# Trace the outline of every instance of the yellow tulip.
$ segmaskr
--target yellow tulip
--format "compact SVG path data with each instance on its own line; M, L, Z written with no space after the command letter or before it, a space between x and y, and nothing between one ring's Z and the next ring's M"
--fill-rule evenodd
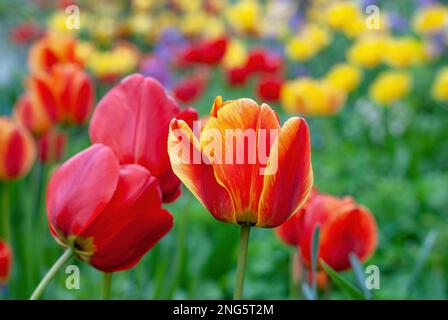
M328 73L325 79L334 86L339 89L343 90L348 93L354 90L359 84L362 78L362 74L361 70L357 67L346 63L341 63L334 66Z
M442 101L448 101L448 67L443 67L437 74L435 80L432 87L432 94L435 99Z
M376 102L384 105L388 105L398 101L404 96L408 93L411 87L411 78L409 74L405 72L399 71L385 71L378 76L372 84L369 89L369 93L371 98Z

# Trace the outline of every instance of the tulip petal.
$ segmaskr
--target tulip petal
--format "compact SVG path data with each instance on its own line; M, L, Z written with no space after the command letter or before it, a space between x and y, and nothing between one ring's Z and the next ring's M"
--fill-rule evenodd
M350 268L349 254L354 253L359 259L363 261L375 250L377 242L377 226L373 216L365 207L357 207L338 215L321 234L320 249L319 256L329 265L334 269L338 271Z
M47 213L50 226L53 231L60 231L64 236L77 235L104 209L112 197L117 186L119 175L119 164L117 159L111 149L103 145L98 144L90 147L74 156L65 163L55 172L50 181L47 191Z
M105 96L99 103L92 118L89 133L93 143L102 143L108 145L117 155L121 164L129 164L134 163L142 165L149 170L151 174L159 178L162 190L168 194L169 199L177 192L178 185L174 189L171 180L165 184L163 177L172 180L166 145L169 123L171 119L179 115L180 109L174 100L166 94L162 86L154 79L135 74L127 77L109 92ZM195 112L190 109L181 115L187 117L194 117Z
M263 186L263 177L260 173L259 150L262 144L261 140L260 129L264 129L267 133L263 139L267 139L264 150L267 158L270 146L269 137L271 129L279 130L279 123L274 111L267 105L260 106L251 99L242 99L231 101L221 105L217 98L214 105L211 118L207 123L201 134L201 145L204 149L208 143L206 137L210 129L220 132L222 146L220 146L222 154L219 160L213 162L213 166L217 180L230 192L235 206L237 223L243 223L256 224L259 199ZM212 115L216 113L216 118Z
M161 208L162 200L158 182L144 167L137 165L125 165L120 168L120 177L115 194L107 206L83 232L80 236L85 239L92 237L95 250L89 262L98 269L105 272L112 272L129 269L139 262L143 255L171 229L173 223L171 214Z
M277 169L273 175L264 175L264 184L259 206L259 216L257 227L276 227L285 221L304 204L312 188L313 178L311 163L311 152L309 130L307 125L304 119L293 117L288 120L281 129L277 141L272 145L269 163L272 167ZM277 165L274 164L275 160Z
M215 218L221 221L235 223L234 210L231 198L227 189L218 183L214 174L213 166L203 161L205 155L201 154L199 143L188 125L182 120L173 119L170 126L168 141L168 150L173 171L186 186L196 197L201 202L204 207L208 209ZM176 152L178 149L185 150L189 150L184 153L180 154ZM198 161L193 160L198 158Z

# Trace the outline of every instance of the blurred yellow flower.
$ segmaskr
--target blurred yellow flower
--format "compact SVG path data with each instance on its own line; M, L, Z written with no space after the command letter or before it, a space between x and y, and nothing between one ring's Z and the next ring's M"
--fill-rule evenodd
M415 14L413 21L413 27L416 32L423 34L432 34L440 31L447 25L448 19L448 12L447 8L440 5L433 5L424 7L419 11Z
M311 24L306 26L295 36L290 39L287 43L285 48L286 54L291 60L298 61L305 61L309 59L315 55L319 51L324 47L328 45L330 37L327 29L323 27L313 24Z
M351 65L347 63L341 63L335 65L328 73L325 78L325 80L332 84L336 88L343 90L348 93L354 90L359 84L362 78L362 71L358 67Z
M382 62L384 52L386 44L385 38L382 36L373 35L375 36L364 36L359 38L349 50L347 54L347 57L349 61L360 66L368 68L374 67Z
M67 20L67 14L63 11L59 10L52 14L49 18L47 24L49 30L54 33L65 34L73 34L78 32L85 27L86 20L85 15L80 12L79 21L79 29L73 28L68 28L66 23L73 23Z
M197 13L200 11L202 4L202 0L173 0L174 4L183 11L186 12Z
M341 1L337 2L332 2L325 11L325 19L328 25L334 29L345 32L354 26L354 22L358 22L363 20L360 9L355 2L349 1Z
M398 101L410 91L412 81L410 76L408 73L400 71L392 71L386 71L382 73L376 78L372 84L369 89L369 94L372 99L376 102L381 104L388 105Z
M259 29L259 24L261 20L261 10L260 3L255 0L241 0L233 5L227 9L226 16L230 25L234 29L239 32L252 33L258 33Z
M187 36L195 36L201 34L208 28L208 17L206 13L202 11L197 11L195 12L190 12L183 15L180 21L180 28L183 34Z
M101 43L109 43L113 41L116 35L117 31L118 24L116 22L115 18L111 16L103 16L96 19L92 18L92 23L88 26L90 27L90 31L96 40Z
M126 43L127 44L119 44L111 50L105 51L94 50L88 57L87 66L98 78L106 80L115 79L116 77L125 75L135 70L138 62L138 52L134 47Z
M432 94L435 99L443 101L448 101L448 66L447 66L443 68L438 72L432 87Z
M285 82L280 93L280 100L282 105L287 112L313 116L322 115L333 115L340 111L345 102L345 92L336 88L330 83L326 81L316 80L309 78L301 78L299 79Z
M227 69L231 69L241 67L246 63L248 54L245 45L241 41L234 37L229 43L224 57L222 61L223 66Z
M384 62L394 67L402 68L407 67L420 62L425 59L425 48L424 44L420 41L414 38L410 37L403 37L399 38L392 38L388 40L385 47L384 58Z
M135 35L144 35L150 31L152 24L151 19L149 15L144 13L138 13L133 15L132 15L128 18L127 25L130 32Z

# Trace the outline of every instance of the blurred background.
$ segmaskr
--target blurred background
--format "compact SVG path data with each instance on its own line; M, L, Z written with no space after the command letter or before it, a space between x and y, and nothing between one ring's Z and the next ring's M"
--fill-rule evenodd
M192 105L203 116L207 115L216 96L221 95L226 100L243 97L269 103L278 112L282 122L292 115L302 115L310 125L315 186L321 191L340 196L350 195L371 210L378 223L379 239L377 250L366 263L379 266L382 287L374 292L376 299L447 299L448 243L448 10L447 1L425 0L378 1L209 0L59 1L0 1L0 115L18 114L19 97L30 88L32 50L43 38L55 52L69 40L73 42L76 59L95 84L95 102L125 75L137 72L157 78L183 106ZM217 222L185 188L181 198L167 207L175 217L174 229L154 247L134 269L114 275L112 297L128 299L228 299L232 297L238 245L239 227ZM9 241L14 257L11 275L1 290L0 297L7 299L26 299L62 251L50 234L45 221L45 190L48 177L57 165L89 145L86 119L75 125L60 124L57 129L64 137L60 154L50 159L38 158L29 172L20 179L1 182L8 187L7 198L10 204L11 229ZM290 257L295 248L286 246L271 229L254 229L251 235L245 297L252 299L286 299L292 296ZM81 269L81 290L66 290L65 275L62 271L46 292L46 299L91 299L100 297L101 274L87 265L76 260ZM320 294L321 298L346 298L334 285ZM353 283L354 272L348 271L342 275Z

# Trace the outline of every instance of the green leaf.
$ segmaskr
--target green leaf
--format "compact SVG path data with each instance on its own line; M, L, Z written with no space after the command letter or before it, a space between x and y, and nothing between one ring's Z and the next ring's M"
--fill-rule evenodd
M414 269L412 273L409 281L406 287L406 295L407 297L411 296L412 292L419 277L428 258L437 237L437 231L431 230L428 234L425 239L420 253L415 264Z
M365 300L365 298L364 294L360 291L344 278L328 265L327 265L321 258L320 263L333 282L339 287L341 288L346 295L350 298L358 300Z
M366 280L364 271L361 263L356 254L350 252L349 257L350 263L354 272L358 287L363 293L366 300L370 300L373 298L372 294L368 288L366 286Z

